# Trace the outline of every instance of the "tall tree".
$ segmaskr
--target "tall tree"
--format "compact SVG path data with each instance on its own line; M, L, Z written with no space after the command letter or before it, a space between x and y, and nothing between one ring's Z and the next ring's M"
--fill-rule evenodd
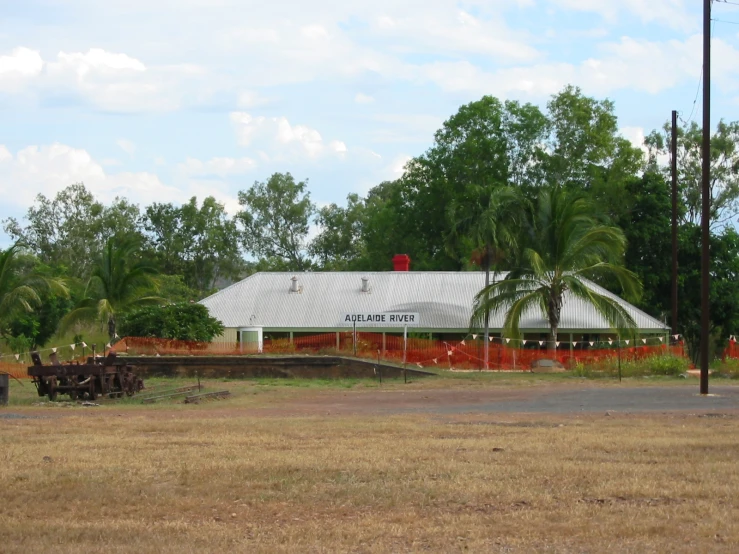
M542 145L548 133L547 117L535 106L511 101L503 102L491 96L486 96L481 99L463 106L445 122L435 135L434 144L426 153L409 161L401 179L385 187L381 213L384 221L392 226L394 238L414 260L414 267L421 269L460 269L469 252L450 250L448 238L454 222L449 219L449 206L463 199L470 186L478 186L488 190L507 185L522 187L535 179L534 173L543 151ZM368 205L368 220L377 215ZM374 241L368 241L368 250L372 249ZM368 221L368 230L373 228Z
M342 207L333 203L323 207L317 212L316 223L319 229L319 233L311 242L309 248L310 253L315 257L320 268L324 270L347 270L355 267L363 252L362 234L365 217L365 206L363 200L355 193L347 195L347 207Z
M46 276L24 264L21 258L22 246L18 242L4 250L0 250L0 334L5 335L10 334L12 325L41 306L44 295L54 294L64 297L68 297L68 287L63 280ZM29 335L28 338L36 338Z
M235 216L243 230L242 239L245 250L257 257L282 261L289 270L304 271L311 267L308 249L308 237L310 222L315 211L315 207L307 190L307 181L296 182L290 173L275 173L265 182L257 182L249 189L238 193L239 202L243 209Z
M570 85L552 97L547 106L547 113L550 124L550 133L546 142L545 154L540 165L540 183L565 186L577 191L585 191L596 201L600 211L614 218L625 210L628 197L625 193L626 186L643 168L643 152L620 135L614 102L607 100L600 100L584 95L579 88Z
M729 334L736 334L739 329L739 234L734 228L728 227L718 231L712 231L710 239L711 262L710 323L709 349L712 357ZM684 336L694 362L698 361L702 337L700 324L701 304L701 225L685 224L679 230L679 271L678 293L680 314L678 332Z
M134 258L140 249L138 241L130 237L111 237L107 241L104 249L93 268L91 277L87 285L84 297L62 322L62 329L67 329L77 322L86 321L97 321L106 326L111 340L115 338L117 331L117 317L128 310L147 305L162 303L164 299L154 294L158 288L155 278L158 272L154 267Z
M711 225L712 229L736 222L739 214L739 122L726 123L722 120L718 123L716 131L711 138L711 150L710 154L711 178L709 185L711 202ZM677 158L679 190L686 209L682 215L682 223L699 224L701 219L702 153L702 129L695 121L678 128L678 149ZM669 176L669 162L662 162L669 159L669 150L671 142L671 123L666 123L661 132L654 130L645 140L649 150L649 162L652 168Z
M636 274L643 286L643 294L637 306L660 320L671 311L671 265L668 260L671 249L671 194L670 185L661 174L653 171L647 171L639 178L632 179L627 185L623 212L615 222L623 229L627 242L627 247L624 259L624 265Z
M111 206L106 206L97 201L81 182L64 188L52 199L38 194L34 205L29 208L26 215L28 225L24 226L12 217L4 221L5 231L16 240L21 240L44 264L58 268L67 275L85 279L89 277L92 265L102 250L106 240L117 233L140 237L139 214L138 207L123 199L116 198Z
M212 197L205 198L201 206L198 206L197 198L193 197L185 204L179 207L170 203L164 204L155 203L146 208L143 220L151 248L163 273L170 275L181 274L187 286L198 291L199 296L210 293L223 280L233 280L239 278L245 269L239 246L240 235L235 220L229 218L223 205L219 203Z
M530 215L528 235L516 260L516 264L503 280L482 289L475 299L472 326L480 327L486 316L505 310L505 333L511 337L520 337L519 321L528 310L537 310L547 319L550 329L548 348L555 351L564 295L569 293L589 304L615 328L622 329L632 328L635 324L633 318L617 301L588 287L584 279L616 278L628 298L638 298L642 288L635 275L620 265L626 244L625 238L620 229L603 224L593 217L593 206L585 198L562 187L553 187L541 189L536 207Z
M476 260L485 272L485 288L490 287L490 268L497 269L501 261L516 248L518 237L524 214L525 204L523 197L516 188L508 186L493 188L487 188L476 185L469 185L463 199L451 203L449 207L449 215L452 225L448 240L449 247L452 251L459 250L458 243L467 241L471 243ZM487 368L489 357L489 317L487 313L484 318L484 363Z
M463 202L469 186L479 186L487 190L512 185L533 200L541 186L556 184L587 193L596 200L599 210L615 218L625 210L626 186L639 172L643 165L643 152L620 135L613 103L588 97L575 87L567 87L553 96L545 112L534 106L487 96L463 106L445 122L435 135L432 147L422 155L409 161L401 178L393 183L383 185L382 202L372 205L367 198L367 217L363 232L367 259L376 258L376 248L383 248L382 256L386 258L390 247L375 230L379 221L394 240L396 249L401 248L413 258L415 267L421 269L460 269L469 252L448 250L448 239L455 222L449 218L449 205Z

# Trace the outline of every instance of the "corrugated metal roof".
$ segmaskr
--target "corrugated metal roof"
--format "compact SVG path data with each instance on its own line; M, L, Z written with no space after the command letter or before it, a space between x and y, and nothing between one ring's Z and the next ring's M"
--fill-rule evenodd
M416 312L420 314L422 329L468 329L474 297L484 285L484 272L357 272L257 273L201 301L227 328L255 326L267 328L298 329L332 329L345 327L341 317L348 313ZM560 329L607 331L611 327L593 308L570 294L566 294L563 304ZM661 322L593 283L587 283L593 290L616 299L627 309L642 330L661 331L668 329ZM533 311L524 315L521 321L521 329L544 330L548 325L543 315ZM505 314L497 314L491 318L491 329L501 329ZM293 275L297 277L301 290L297 293L289 291ZM362 277L369 278L370 292L362 292ZM506 273L500 273L495 279L503 279Z

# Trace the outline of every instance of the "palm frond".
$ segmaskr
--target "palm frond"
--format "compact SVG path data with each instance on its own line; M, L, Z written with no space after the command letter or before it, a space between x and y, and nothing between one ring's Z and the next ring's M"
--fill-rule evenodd
M572 294L581 299L593 307L613 328L618 330L620 334L633 332L636 326L636 322L626 309L616 300L604 295L598 293L591 289L577 277L569 274L565 279Z
M527 311L535 307L541 311L542 307L542 300L544 296L542 289L537 289L524 294L518 297L515 301L511 303L506 315L504 323L504 333L511 338L517 339L521 337L520 330L520 320ZM546 316L545 311L541 315Z
M576 276L581 276L592 279L600 276L616 278L622 290L623 297L632 302L640 300L643 290L643 286L636 274L622 266L617 265L606 262L600 262L587 267L582 268L572 273Z

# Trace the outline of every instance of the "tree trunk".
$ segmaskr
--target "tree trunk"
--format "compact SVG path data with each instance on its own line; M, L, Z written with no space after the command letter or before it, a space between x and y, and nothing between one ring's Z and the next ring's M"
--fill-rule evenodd
M556 354L557 346L557 327L552 327L550 331L550 335L547 344L547 349L548 353L552 354Z
M557 339L558 327L561 315L562 299L563 292L559 287L550 296L548 300L547 311L548 320L550 325L550 335L547 347L550 354L556 353L557 345Z
M484 324L484 368L489 370L489 311L486 310ZM490 283L490 261L489 248L486 244L483 261L485 269L485 284L486 290Z
M116 328L116 322L115 317L114 315L110 315L108 321L108 332L110 339L111 345L117 333Z

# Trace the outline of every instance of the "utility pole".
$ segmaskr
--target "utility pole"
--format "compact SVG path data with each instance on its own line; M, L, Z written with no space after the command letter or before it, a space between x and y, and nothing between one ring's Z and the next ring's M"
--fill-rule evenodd
M711 130L710 109L711 59L711 0L704 0L703 13L703 102L702 169L702 241L701 320L700 363L700 394L708 394L709 346L710 300L710 233L709 229L710 219L710 146Z
M671 223L672 227L672 313L671 326L673 335L678 333L677 329L678 317L678 288L677 284L678 278L678 245L677 212L678 201L677 180L677 110L672 110L672 127L671 131L672 135L671 148L672 214L672 219Z

